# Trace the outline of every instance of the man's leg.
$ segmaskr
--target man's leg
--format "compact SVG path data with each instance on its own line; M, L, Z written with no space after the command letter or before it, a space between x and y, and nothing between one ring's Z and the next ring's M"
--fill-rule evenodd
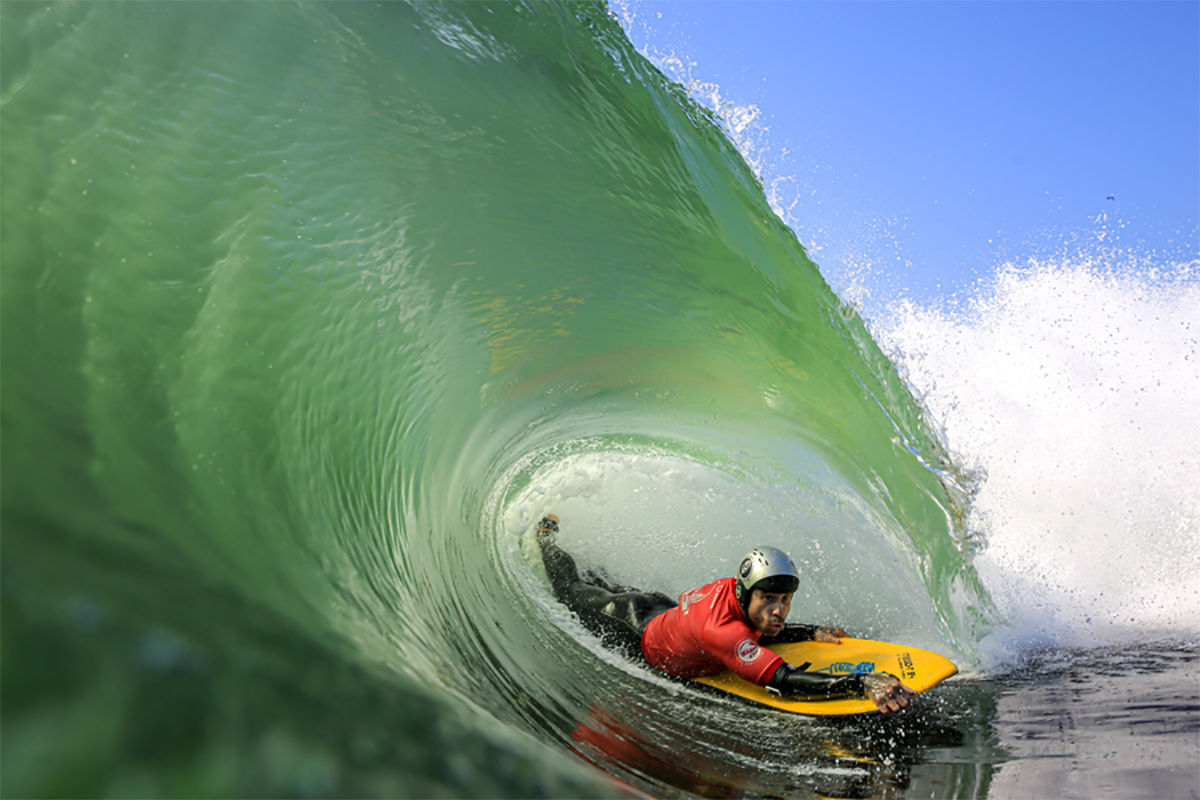
M664 612L676 607L678 603L666 595L659 592L639 592L622 595L627 598L628 606L627 614L630 623L640 634L644 632L647 624L655 617Z
M640 635L651 618L675 606L675 602L661 593L632 591L616 593L582 580L572 557L557 546L554 535L558 529L558 518L548 514L538 525L538 538L546 570L556 595L566 606L580 616L585 625L609 644L615 644L640 655Z

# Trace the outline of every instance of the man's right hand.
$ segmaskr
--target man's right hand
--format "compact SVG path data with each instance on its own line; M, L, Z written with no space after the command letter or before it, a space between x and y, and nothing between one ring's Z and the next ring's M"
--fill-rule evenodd
M840 627L831 628L827 627L818 627L814 632L813 637L813 641L833 644L840 644L842 638L847 638L848 634Z
M916 696L916 692L905 686L892 675L885 673L869 673L862 676L865 694L867 698L876 704L881 713L886 714L897 712L908 706L909 702Z

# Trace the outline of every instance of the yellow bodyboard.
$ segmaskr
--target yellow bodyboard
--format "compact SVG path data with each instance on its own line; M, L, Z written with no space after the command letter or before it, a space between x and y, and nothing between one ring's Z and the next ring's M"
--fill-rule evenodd
M840 644L802 642L777 645L767 648L783 657L787 663L810 672L839 675L867 672L887 672L918 693L922 693L957 673L957 667L945 657L932 652L902 645L861 639L843 638ZM699 683L728 692L750 701L789 712L811 715L850 715L877 711L875 704L866 698L808 699L784 699L768 693L765 688L748 682L731 671L726 671L719 674L695 679Z

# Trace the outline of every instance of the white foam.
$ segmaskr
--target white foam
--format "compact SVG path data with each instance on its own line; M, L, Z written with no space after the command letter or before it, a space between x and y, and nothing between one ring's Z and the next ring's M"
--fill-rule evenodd
M1144 267L1080 261L1004 266L966 305L952 311L900 304L876 333L904 370L960 460L986 472L970 521L989 541L976 566L994 598L1013 623L1012 635L1063 644L1095 644L1163 635L1194 636L1200 629L1200 322L1200 287L1193 262L1164 275Z

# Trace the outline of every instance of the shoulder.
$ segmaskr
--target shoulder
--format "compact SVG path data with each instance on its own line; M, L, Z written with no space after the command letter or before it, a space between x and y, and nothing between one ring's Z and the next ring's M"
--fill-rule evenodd
M735 582L734 578L727 577L719 579L708 584L706 588L711 588L712 593L722 602L732 602L736 603Z
M731 636L742 637L748 635L758 638L757 632L750 627L742 612L741 608L737 601L733 588L733 578L714 582L713 601L711 606L712 612L708 618L709 627L715 630L721 630L725 636Z
M727 609L732 611L735 616L739 619L741 618L741 607L737 600L735 586L736 580L732 577L719 579L711 584L715 587L720 599Z
M711 607L722 598L724 588L723 584L727 579L720 579L684 592L680 595L680 605L686 611L689 607L703 605Z

